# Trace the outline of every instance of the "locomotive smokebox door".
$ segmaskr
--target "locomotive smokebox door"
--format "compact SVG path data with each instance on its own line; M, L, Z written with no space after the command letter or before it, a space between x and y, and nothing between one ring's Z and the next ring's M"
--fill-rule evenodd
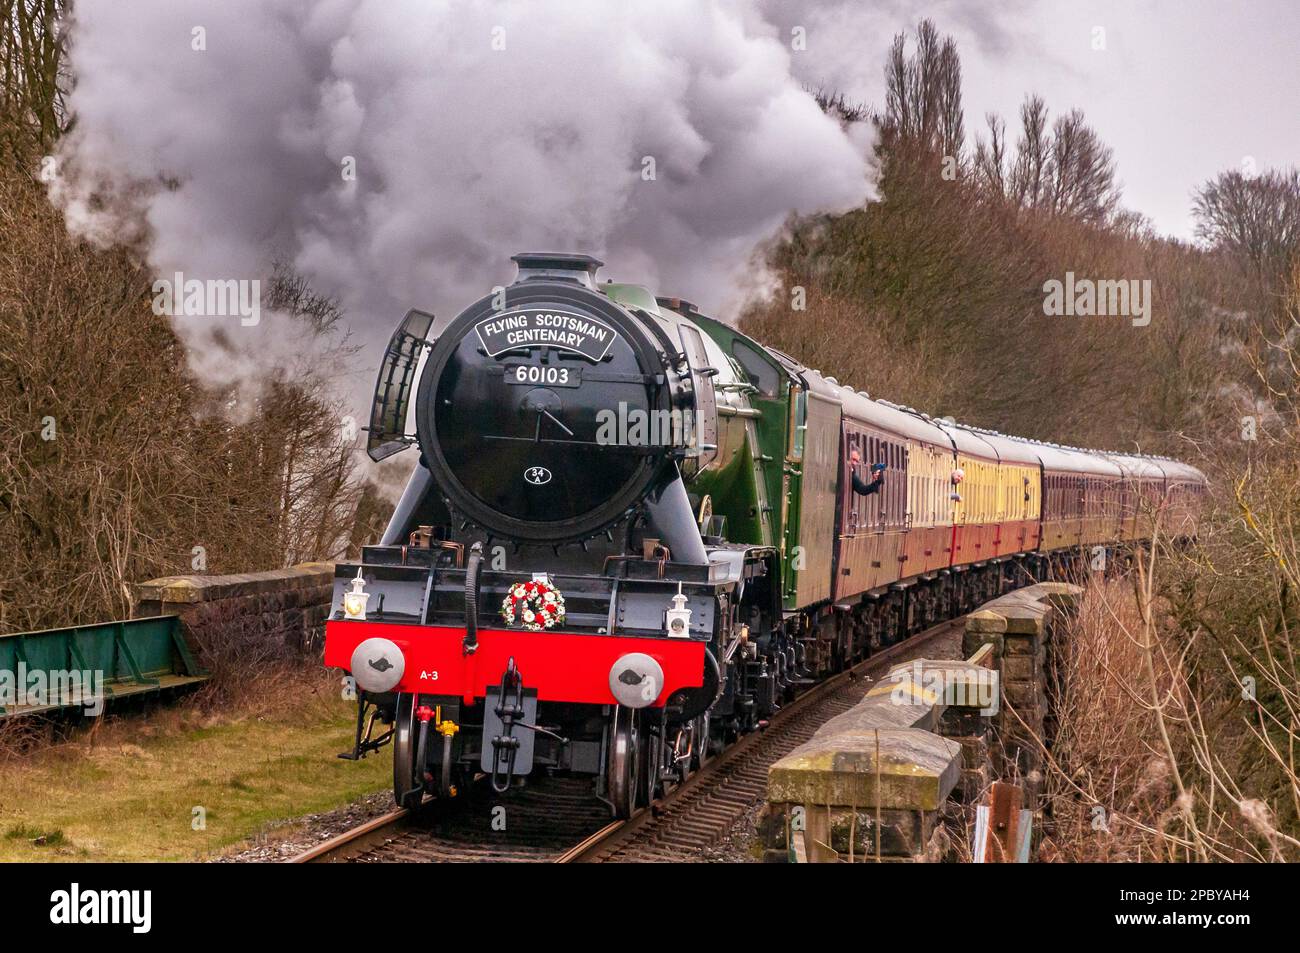
M507 736L505 723L495 710L501 706L500 687L487 689L484 707L482 744L481 751L481 770L490 775L494 773L494 758L496 762L497 775L507 770L510 750L507 746L494 746L493 739L509 737L518 741L514 756L512 775L526 775L531 772L534 758L535 732L529 728L520 726L519 722L529 725L536 725L538 703L535 689L524 689L522 705L524 714L512 727L511 734Z

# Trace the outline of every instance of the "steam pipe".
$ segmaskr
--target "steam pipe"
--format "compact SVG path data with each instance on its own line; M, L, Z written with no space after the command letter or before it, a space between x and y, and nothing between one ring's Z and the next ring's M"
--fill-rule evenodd
M432 486L433 480L429 471L420 461L414 469L389 521L379 545L387 546L400 545L408 539L410 531L409 527L419 506Z
M483 552L483 544L477 540L471 548L466 567L465 584L465 624L466 630L463 642L463 652L465 656L472 655L477 649L477 614L479 595L479 573Z
M697 565L708 565L708 559L682 478L679 474L658 493L648 498L645 504L647 515L662 541L671 550L673 562Z

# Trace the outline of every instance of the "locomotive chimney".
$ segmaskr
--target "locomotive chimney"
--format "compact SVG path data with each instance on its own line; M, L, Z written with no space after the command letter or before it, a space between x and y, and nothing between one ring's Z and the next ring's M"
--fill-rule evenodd
M516 284L524 281L536 279L572 281L595 291L595 277L597 270L605 263L588 255L560 253L534 252L514 255L511 260L517 264Z

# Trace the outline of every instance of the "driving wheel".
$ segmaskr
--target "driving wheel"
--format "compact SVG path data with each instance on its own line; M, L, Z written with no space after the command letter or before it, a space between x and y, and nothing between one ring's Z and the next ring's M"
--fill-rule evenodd
M422 775L417 774L415 762L418 739L418 725L416 714L418 696L413 693L398 694L396 705L393 741L393 785L395 801L399 807L414 810L421 805L424 792Z

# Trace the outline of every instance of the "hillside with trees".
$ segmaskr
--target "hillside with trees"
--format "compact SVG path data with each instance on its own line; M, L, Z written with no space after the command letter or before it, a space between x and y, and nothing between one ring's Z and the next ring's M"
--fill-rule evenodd
M1072 718L1062 724L1049 759L1050 820L1043 856L1067 860L1295 860L1300 854L1300 787L1294 762L1300 735L1300 609L1300 172L1227 170L1201 185L1193 199L1196 244L1159 236L1123 204L1111 151L1077 108L1052 116L1042 99L1028 93L1013 134L1002 117L990 116L972 144L965 139L958 50L925 20L910 46L901 34L887 54L885 104L851 104L835 93L819 93L823 106L846 121L876 124L879 199L847 214L797 221L763 253L778 290L742 317L745 330L870 395L1000 431L1068 444L1175 456L1201 467L1210 478L1211 500L1194 547L1170 546L1160 534L1160 512L1148 513L1157 542L1134 572L1115 583L1090 585L1088 605L1063 654L1054 689ZM1069 272L1081 277L1151 280L1151 321L1140 327L1123 317L1048 315L1044 284Z
M1123 209L1111 151L1077 108L1053 116L1041 98L1027 94L1014 134L1001 117L990 115L972 143L965 137L958 50L927 21L920 23L912 49L898 36L885 59L886 102L878 107L846 105L840 97L823 95L823 102L847 121L872 122L877 129L878 200L845 215L796 222L764 255L780 284L775 296L745 313L741 323L750 333L875 396L1005 432L1083 446L1187 454L1187 441L1230 429L1243 405L1231 401L1246 369L1222 358L1222 349L1244 344L1248 331L1241 314L1248 291L1225 248L1197 247L1153 234L1137 213ZM1120 317L1049 316L1044 313L1044 283L1067 275L1151 280L1153 320L1145 327Z

